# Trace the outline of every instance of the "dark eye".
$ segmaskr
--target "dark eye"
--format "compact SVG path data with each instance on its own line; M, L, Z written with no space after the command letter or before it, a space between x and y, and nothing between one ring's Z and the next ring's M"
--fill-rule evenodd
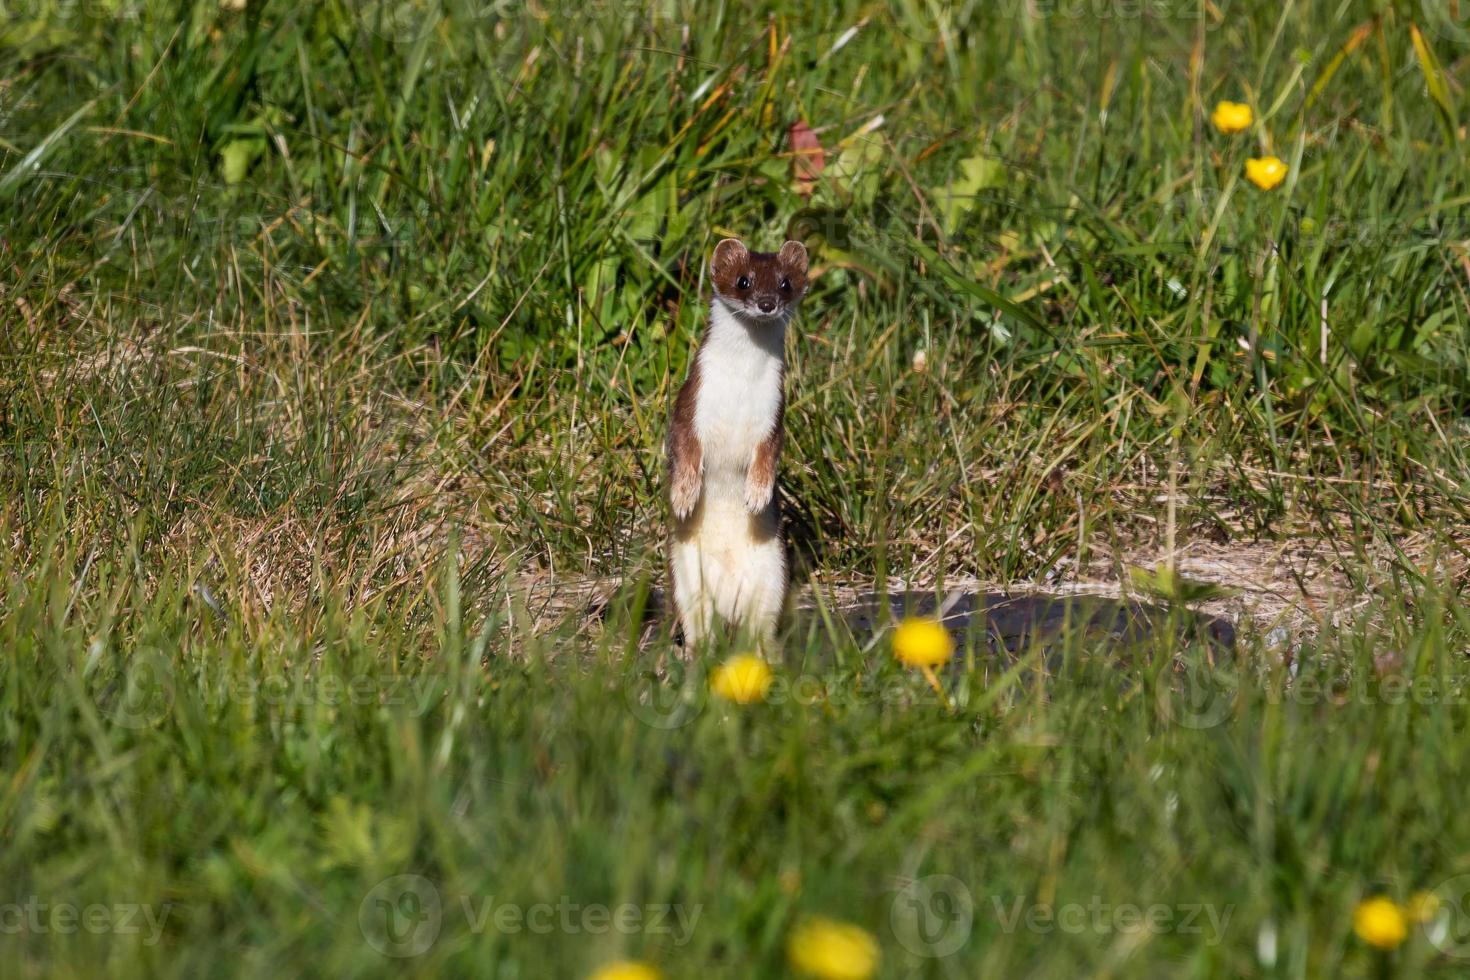
M790 292L792 287L789 278L784 278L780 281L779 288L784 292Z
M749 289L752 284L750 279L745 276L740 276L737 280L736 284L737 288L743 291Z

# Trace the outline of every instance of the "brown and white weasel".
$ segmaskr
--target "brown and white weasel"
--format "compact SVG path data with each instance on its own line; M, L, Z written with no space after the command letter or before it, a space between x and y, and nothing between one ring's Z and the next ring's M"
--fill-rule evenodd
M774 489L783 436L784 392L784 343L786 327L806 289L808 260L803 244L788 240L777 253L752 252L738 239L721 240L709 264L714 290L709 322L686 381L677 397L666 445L673 524L669 552L674 601L687 646L692 650L708 636L715 614L768 643L772 639L786 596L787 570Z

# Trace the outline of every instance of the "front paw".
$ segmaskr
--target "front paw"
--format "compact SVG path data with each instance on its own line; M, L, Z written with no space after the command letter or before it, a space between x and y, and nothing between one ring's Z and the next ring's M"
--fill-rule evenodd
M761 481L753 479L748 479L745 486L744 501L748 511L752 514L759 514L765 511L770 504L773 496L775 486L774 481Z
M673 482L670 494L671 507L675 518L682 521L688 518L693 512L698 502L701 490L701 481L697 472L678 477Z

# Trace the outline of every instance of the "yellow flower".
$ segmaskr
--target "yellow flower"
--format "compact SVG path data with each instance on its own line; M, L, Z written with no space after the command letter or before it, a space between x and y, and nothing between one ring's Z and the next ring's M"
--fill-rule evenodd
M711 680L711 687L715 694L724 699L739 704L748 704L762 700L770 688L772 681L772 672L769 666L757 656L742 654L731 657L714 671Z
M1248 104L1228 101L1220 101L1215 108L1211 116L1211 121L1220 132L1227 135L1237 133L1249 128L1253 121L1253 114L1251 108Z
M1440 908L1440 899L1434 893L1425 891L1418 891L1411 896L1405 910L1409 918L1417 922L1424 923L1434 919Z
M1407 937L1407 923L1403 910L1391 899L1381 896L1362 901L1356 908L1353 917L1353 929L1361 940L1382 950L1391 950L1399 946Z
M954 651L953 639L947 630L938 622L932 619L914 617L906 619L898 626L893 635L893 650L896 657L905 664L913 667L932 668L943 664L949 660Z
M1251 158L1246 161L1246 175L1249 180L1262 190L1270 190L1282 182L1288 171L1287 165L1277 157L1269 156L1260 158Z
M788 955L791 965L798 971L821 980L868 980L876 970L879 954L877 943L870 934L855 925L824 918L813 918L798 926L791 935L788 944Z
M646 963L635 961L620 961L603 966L591 975L590 980L662 980L662 974L654 967Z

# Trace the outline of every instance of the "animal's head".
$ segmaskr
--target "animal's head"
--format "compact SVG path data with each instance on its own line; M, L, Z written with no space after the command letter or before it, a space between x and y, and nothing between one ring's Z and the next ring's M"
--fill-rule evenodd
M789 318L806 290L808 262L807 250L800 242L788 241L775 253L750 252L740 240L731 238L720 241L715 248L710 265L717 300L745 318L761 321L783 321Z

